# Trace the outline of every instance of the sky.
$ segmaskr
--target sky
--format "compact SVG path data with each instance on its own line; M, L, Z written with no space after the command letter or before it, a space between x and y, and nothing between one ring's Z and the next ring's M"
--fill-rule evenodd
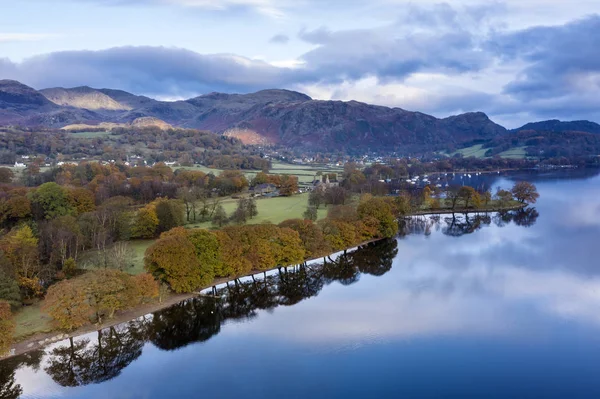
M531 121L550 119L600 121L600 0L459 0L446 3L428 0L20 0L0 0L3 18L0 27L0 79L15 79L35 88L87 86L120 89L165 100L183 99L214 91L243 93L272 88L298 90L320 100L354 100L432 114L441 117L480 110L510 129Z

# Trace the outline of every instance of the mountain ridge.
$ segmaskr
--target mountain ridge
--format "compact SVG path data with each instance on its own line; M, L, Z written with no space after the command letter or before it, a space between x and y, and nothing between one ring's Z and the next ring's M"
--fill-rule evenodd
M561 121L557 119L548 120L528 123L519 128L511 130L515 132L532 130L539 131L563 132L576 131L600 134L600 124L587 120L565 121Z
M71 125L95 125L112 123L136 126L135 121L144 121L143 126L176 127L209 130L219 134L233 130L249 132L264 138L264 142L293 146L319 147L338 150L355 148L376 149L436 148L447 144L459 146L471 142L491 139L505 135L510 131L492 121L484 112L469 112L444 118L437 118L428 114L355 101L315 100L303 93L284 89L268 89L246 94L209 93L185 100L166 102L114 89L95 89L87 86L36 90L19 82L2 80L0 84L0 125L15 124L32 127L62 128ZM591 129L600 125L588 121L587 127Z

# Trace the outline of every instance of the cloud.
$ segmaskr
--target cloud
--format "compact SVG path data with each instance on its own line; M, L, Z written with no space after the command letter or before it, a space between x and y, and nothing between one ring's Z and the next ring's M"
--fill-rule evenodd
M400 81L417 72L441 72L452 75L475 71L480 71L490 65L492 57L489 52L481 51L481 46L493 24L488 21L488 16L498 6L453 8L445 3L428 7L411 6L393 23L377 28L336 31L323 27L313 30L302 30L299 34L300 40L318 46L301 57L311 69L318 70L325 82L337 82L345 80L357 80L373 76L383 81L395 80Z
M0 59L0 76L19 80L36 88L59 86L69 87L83 85L117 88L150 95L185 96L211 91L242 92L252 91L268 87L277 87L288 86L292 81L291 69L276 67L263 61L250 59L230 54L203 55L186 49L159 47L120 47L99 51L78 51L58 52L29 58L20 63L15 63Z
M596 33L600 30L600 16L592 15L563 25L534 27L512 32L498 33L486 45L486 51L493 53L500 64L507 66L518 66L513 76L500 93L523 104L534 114L544 117L552 118L556 117L572 119L577 118L600 118L600 99L597 95L600 85L600 54L597 50L600 46L600 39Z
M56 52L30 58L18 63L0 59L1 76L20 80L35 87L88 85L120 88L142 94L173 98L191 96L210 91L245 92L275 87L309 91L315 98L348 100L353 99L426 112L441 117L463 112L480 110L512 127L537 119L585 119L600 120L600 61L599 44L600 16L595 15L562 24L510 30L505 26L507 7L499 2L482 5L451 6L447 4L406 5L386 24L358 29L336 30L325 26L299 31L298 37L309 50L295 56L286 53L285 59L268 61L231 54L202 54L179 48L151 47L120 47L97 51ZM313 0L296 2L267 0L120 0L101 2L115 5L138 4L173 4L183 7L219 10L240 7L255 10L272 7L281 11L313 4ZM41 39L44 35L0 35L0 41ZM281 33L271 37L270 43L287 43L291 38Z
M558 97L570 93L574 90L597 90L600 86L600 55L597 50L600 46L600 37L596 34L600 29L600 16L595 15L560 26L536 27L516 32L501 35L490 43L490 48L496 52L498 56L506 62L522 61L528 64L515 80L506 86L506 92L526 99L542 96Z
M282 34L276 34L278 35L274 35L269 41L271 43L281 44L285 44L289 42L290 39L289 36Z

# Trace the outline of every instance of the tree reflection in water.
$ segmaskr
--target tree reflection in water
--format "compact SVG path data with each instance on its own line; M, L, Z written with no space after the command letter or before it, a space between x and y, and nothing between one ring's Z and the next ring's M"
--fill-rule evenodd
M387 239L359 247L356 251L342 254L335 259L326 258L322 264L306 264L281 269L270 275L262 274L243 280L234 280L216 291L217 296L201 296L184 301L168 308L123 324L98 331L96 334L66 341L48 352L36 351L0 362L0 398L18 398L23 390L15 381L15 371L22 367L39 368L41 364L54 381L62 386L79 386L107 381L119 375L128 365L141 356L144 345L149 342L161 350L174 350L194 343L206 341L220 332L222 324L228 320L238 320L256 318L259 310L271 311L280 306L290 306L318 295L325 285L337 282L343 285L350 285L358 282L362 274L382 276L391 270L393 260L398 252L396 239ZM400 235L415 234L430 234L433 229L441 230L445 235L458 236L472 233L492 223L502 226L513 222L520 226L531 226L537 221L538 213L533 207L521 211L499 213L492 217L488 214L415 217L400 221Z
M22 367L29 367L37 371L45 354L44 350L35 350L20 356L4 360L5 361L0 362L0 398L13 399L19 398L23 391L22 386L15 381L15 371Z
M432 229L441 230L443 234L454 237L459 237L467 234L471 234L493 223L500 228L514 222L517 226L529 227L535 224L539 215L536 209L532 207L513 211L499 212L494 214L486 213L464 214L458 213L442 215L409 217L400 221L400 235L405 236L411 234L419 234L427 236L431 234Z

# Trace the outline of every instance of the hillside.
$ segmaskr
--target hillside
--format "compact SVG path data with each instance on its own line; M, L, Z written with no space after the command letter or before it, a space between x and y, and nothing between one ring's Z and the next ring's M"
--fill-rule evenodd
M158 127L164 130L173 127L180 127L207 130L239 138L245 143L254 145L277 144L289 146L352 152L381 149L408 152L437 151L447 149L454 150L480 144L480 151L488 156L496 155L545 157L551 154L558 156L571 153L568 149L577 143L578 153L593 154L597 149L595 137L576 135L572 133L600 134L600 125L587 121L566 122L553 120L531 123L509 132L480 112L468 113L441 119L422 113L352 101L327 101L315 100L304 94L288 90L271 89L247 94L211 93L183 101L160 101L118 90L85 87L44 89L39 91L15 81L0 81L0 125L19 125L33 127L67 128L80 130L107 127Z
M98 111L100 110L109 111L126 111L132 109L132 107L122 104L105 94L97 90L92 89L88 87L78 87L73 89L53 88L41 90L40 93L50 101L58 105Z
M599 124L585 120L573 121L547 120L548 121L543 121L526 124L520 128L514 130L515 132L524 131L558 132L583 132L600 134L600 124Z
M333 149L426 149L451 144L456 145L475 140L487 140L507 133L504 128L494 123L484 113L471 113L440 119L421 113L351 101L347 102L314 100L304 94L287 90L265 90L248 94L211 93L184 101L164 102L118 90L83 87L69 89L55 88L38 91L17 82L0 84L0 125L19 124L24 126L59 127L74 125L99 126L108 123L139 125L139 121L155 125L157 120L164 121L163 128L167 126L193 128L222 133L229 131L253 131L253 142Z

